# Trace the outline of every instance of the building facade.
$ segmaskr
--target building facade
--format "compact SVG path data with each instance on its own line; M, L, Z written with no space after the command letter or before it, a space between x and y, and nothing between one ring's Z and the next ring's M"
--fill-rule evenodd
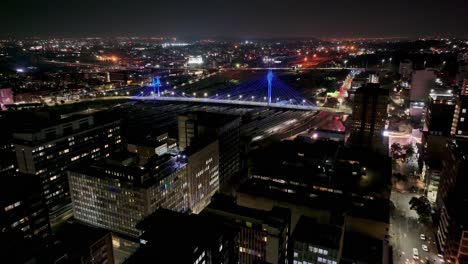
M464 80L467 82L466 86L466 96L463 92L458 99L455 106L453 117L450 134L452 136L459 137L468 138L468 80Z
M219 189L219 147L218 140L212 141L200 141L196 144L193 144L186 148L181 158L185 160L187 165L188 203L189 208L193 213L197 214L203 210L210 202L212 197Z
M89 165L74 168L69 171L69 179L74 215L75 219L94 226L104 228L115 232L137 238L142 232L135 227L139 222L159 208L164 208L176 211L186 211L188 198L186 176L186 164L178 162L175 158L165 155L147 163L144 167L139 165L134 155L121 157L112 157L106 160Z
M356 90L356 92L353 104L353 114L350 139L350 144L355 146L366 147L378 145L382 145L382 134L385 127L385 120L387 116L388 94L388 89L381 89L378 84L366 84L366 85Z
M201 213L219 219L219 221L238 230L239 234L239 263L245 264L264 263L287 263L288 258L287 245L289 239L290 229L291 213L289 209L278 207L274 207L269 211L254 209L237 205L234 199L219 195L215 197L209 206Z
M468 217L466 214L466 208L468 208L468 195L466 191L468 187L468 181L465 176L468 175L468 141L451 139L447 141L446 152L444 156L442 173L437 194L436 202L439 215L439 221L436 235L439 246L446 260L452 263L462 263L468 260L468 240L463 239L468 231Z
M219 139L219 170L220 186L224 186L240 169L240 155L241 151L240 146L240 122L241 120L239 116L202 112L193 112L188 114L178 115L178 122L179 145L182 150L189 146L200 137L211 137Z
M48 119L38 120L27 127L13 134L16 156L19 172L35 175L42 181L43 196L46 202L52 227L62 223L71 216L72 212L66 170L69 166L82 161L97 159L107 156L114 150L120 148L122 140L120 134L120 120L114 120L108 121L107 117L85 116L80 115L58 120Z
M296 264L301 263L320 263L335 264L339 263L340 258L343 234L343 228L340 226L319 224L312 218L302 216L299 220L292 236L290 244L291 246L290 263Z

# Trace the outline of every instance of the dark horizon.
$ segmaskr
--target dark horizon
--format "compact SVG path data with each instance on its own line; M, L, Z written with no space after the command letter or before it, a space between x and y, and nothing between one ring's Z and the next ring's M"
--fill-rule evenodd
M144 0L126 1L122 0L97 2L72 0L68 1L48 0L47 4L38 1L26 0L21 2L8 0L0 12L0 37L71 37L166 36L208 38L219 36L226 36L230 38L318 38L322 39L333 38L377 38L458 37L468 37L468 15L468 2L461 0L451 0L435 3L419 0L409 1L399 0L380 2L367 0L359 1L320 0L312 1L297 0L279 3L264 0L252 1L241 0L220 2L212 0L192 1L178 0L163 2Z

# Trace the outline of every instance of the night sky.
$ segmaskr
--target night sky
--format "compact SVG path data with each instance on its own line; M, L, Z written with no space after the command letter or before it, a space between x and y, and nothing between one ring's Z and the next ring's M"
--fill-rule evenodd
M0 37L23 37L28 36L51 37L134 36L221 37L234 37L238 38L259 37L376 37L468 36L468 0L395 0L391 1L375 0L264 0L168 0L162 1L148 0L1 0L0 11Z

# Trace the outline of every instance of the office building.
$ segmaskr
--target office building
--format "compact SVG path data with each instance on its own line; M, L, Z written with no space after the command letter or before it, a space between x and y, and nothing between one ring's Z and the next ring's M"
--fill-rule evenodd
M192 113L183 114L178 116L179 146L182 150L189 146L200 137L204 137L217 138L219 141L219 170L220 186L224 186L240 169L240 155L241 151L240 142L240 117L238 116L204 112L190 112Z
M405 59L400 62L399 69L399 74L401 75L402 79L404 79L406 80L410 78L413 70L413 64L411 60Z
M15 233L17 240L29 239L42 240L51 235L51 231L48 219L47 209L42 199L41 183L40 180L32 175L19 175L15 176L7 175L3 175L0 187L0 234L8 232Z
M0 176L2 177L6 175L14 175L17 167L16 157L15 152L13 141L11 128L8 124L8 118L0 116L0 123L4 125L0 130Z
M457 139L447 140L446 150L443 161L443 167L436 199L436 203L439 216L439 221L436 235L440 249L446 260L452 263L462 263L468 260L468 239L468 218L466 212L466 208L468 208L468 194L466 190L468 187L468 180L466 176L468 173L468 141Z
M66 223L63 229L57 236L57 243L59 250L63 248L64 254L55 263L84 264L114 264L114 255L112 241L112 233L103 229L88 226L75 222L69 222L71 223Z
M349 139L351 145L362 147L375 147L383 145L382 133L385 128L385 121L387 117L388 89L381 89L379 85L370 83L356 90L353 106L353 113L350 138Z
M358 233L353 232L349 232L345 229L341 253L340 264L356 264L354 263L371 264L377 263L386 264L392 264L392 252L388 242L371 237Z
M210 202L212 197L219 189L219 149L218 140L210 140L199 140L189 146L179 155L181 160L184 160L187 164L187 174L188 196L188 206L191 211L196 214L202 211Z
M69 166L82 161L102 158L121 146L120 125L120 120L112 119L105 113L98 113L94 115L75 115L62 119L48 115L44 116L34 116L34 120L24 120L21 128L14 132L13 136L19 172L35 175L42 181L43 196L49 211L49 217L53 230L56 225L64 222L72 213L66 170Z
M290 248L289 263L297 264L300 263L326 263L335 264L339 263L340 258L343 234L343 227L338 225L318 224L315 219L304 216L301 216L291 237Z
M206 216L193 214L189 215L163 209L159 209L138 225L144 231L141 237L142 245L131 257L123 263L128 264L165 263L192 264L216 264L220 263L227 264L239 263L238 256L239 248L238 243L239 239L237 230L231 228L216 220Z
M148 160L155 155L161 156L168 152L168 133L163 133L153 138L146 138L142 140L136 140L132 142L127 142L127 151L138 154L141 164L145 164Z
M239 234L239 263L245 264L262 263L287 263L287 245L289 238L291 213L289 209L278 207L274 207L269 211L254 209L237 205L234 198L226 197L228 196L216 195L213 199L209 206L201 213L215 218L219 218L219 221L238 230Z
M69 172L69 181L75 219L93 226L107 229L117 233L137 238L142 232L136 228L136 224L160 207L176 211L185 211L187 207L187 201L186 164L178 161L173 157L166 155L155 157L143 166L139 165L136 155L127 153L114 153L107 159L86 165L82 165L71 168Z
M443 89L433 89L430 93L429 101L427 107L425 118L425 123L423 131L427 132L429 135L444 136L449 136L451 132L455 109L455 102L457 101L457 97L453 95L451 90Z
M461 94L457 100L455 104L451 127L450 135L452 136L459 137L468 138L468 80L464 80L467 81L466 88L466 92L461 93L467 93L467 95Z

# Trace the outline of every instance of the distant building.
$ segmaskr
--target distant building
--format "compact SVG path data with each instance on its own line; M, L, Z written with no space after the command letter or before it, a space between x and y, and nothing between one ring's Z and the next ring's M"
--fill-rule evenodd
M86 166L82 165L71 168L69 172L69 181L75 219L93 226L104 228L128 236L137 237L141 234L135 225L160 207L176 211L187 211L187 198L186 165L167 155L155 158L143 166L138 165L135 155L129 155L121 153L116 153L107 159Z
M427 102L430 91L435 87L436 74L434 69L424 69L422 70L418 70L414 71L412 75L411 79L410 102Z
M442 173L437 194L436 202L439 215L439 221L436 236L441 250L446 260L452 263L463 263L468 261L468 216L465 209L468 208L468 194L466 191L468 187L468 180L466 176L468 173L468 140L447 140L446 153L444 156Z
M204 112L193 112L188 114L178 115L178 122L179 145L182 150L189 146L200 137L206 137L217 138L219 141L219 167L220 187L224 186L240 169L241 164L240 159L241 148L240 139L240 117L238 116L220 114Z
M387 112L388 98L389 94L388 89L381 89L378 84L366 84L366 85L356 90L356 92L353 104L353 113L350 138L350 144L354 146L365 147L374 147L381 146L383 142L382 137L383 131L385 128L385 121L387 117Z
M0 91L0 110L6 110L6 107L3 106L6 105L13 104L14 102L13 94L11 88L1 88Z
M289 263L297 264L298 263L321 263L338 264L340 260L343 231L343 227L334 225L319 224L312 218L303 216L299 219L290 241L290 248Z
M408 79L410 78L413 71L413 64L411 60L406 59L406 60L401 61L399 67L399 73L403 79Z
M230 264L239 263L238 257L239 251L239 247L238 243L239 239L237 230L228 227L221 222L206 216L200 215L191 215L179 213L163 209L159 209L143 221L138 227L145 231L141 237L142 245L133 255L124 262L124 264L168 263L187 264L219 264L217 263Z
M188 206L191 211L196 214L202 211L210 202L212 197L219 189L219 149L218 140L199 140L196 144L192 144L184 150L184 152L180 155L182 159L186 161L187 165L188 202Z
M230 226L239 230L239 263L287 263L287 244L289 240L291 211L289 209L276 207L269 211L254 209L237 205L234 199L220 195L215 197L207 208L201 213L210 216L217 216L220 222L223 222Z
M44 198L49 211L49 216L53 230L57 224L62 223L71 216L72 212L68 181L66 175L66 169L71 165L83 161L102 158L121 146L120 125L120 120L110 118L103 112L96 115L76 115L63 119L47 116L35 116L33 120L24 120L21 128L13 134L15 149L19 172L34 175L41 179Z
M369 83L371 83L378 84L379 82L379 76L376 74L370 74L369 77Z

